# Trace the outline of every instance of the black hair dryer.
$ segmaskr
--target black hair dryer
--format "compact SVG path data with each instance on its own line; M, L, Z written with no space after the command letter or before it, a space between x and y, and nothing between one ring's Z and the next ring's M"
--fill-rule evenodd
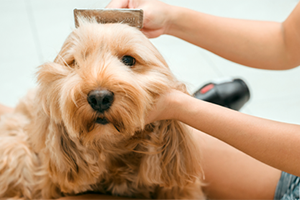
M238 79L230 79L222 80L205 84L205 85L195 92L193 95L195 98L199 99L216 104L235 110L240 110L244 105L250 98L250 92L248 87L244 81L240 79L236 78Z

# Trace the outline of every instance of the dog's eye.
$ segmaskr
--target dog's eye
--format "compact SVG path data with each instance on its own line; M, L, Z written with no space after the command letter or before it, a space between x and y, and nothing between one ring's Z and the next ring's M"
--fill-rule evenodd
M75 59L73 60L72 60L68 63L67 63L69 67L74 68L78 67L78 65Z
M71 67L73 67L76 63L77 62L73 59L74 60L64 61L64 63L65 65Z
M131 57L132 56L125 55L124 57L123 55L122 62L127 66L131 66L135 65L136 61L135 58Z
M71 66L75 66L76 65L76 61L74 60L72 60L69 65Z

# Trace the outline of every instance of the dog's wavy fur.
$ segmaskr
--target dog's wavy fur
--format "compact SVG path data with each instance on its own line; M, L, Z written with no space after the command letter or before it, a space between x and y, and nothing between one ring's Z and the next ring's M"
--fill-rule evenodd
M14 113L3 116L0 120L0 198L12 197L29 199L38 198L56 198L91 191L123 196L142 198L204 198L201 188L200 176L201 178L200 151L192 135L185 125L175 120L165 120L155 122L149 125L145 125L145 117L152 108L159 96L171 89L175 89L186 92L185 86L174 78L162 56L142 33L138 30L123 24L98 24L90 20L81 20L80 28L74 30L66 40L54 62L44 64L39 67L37 74L38 88L22 99L15 109ZM110 109L102 114L95 112L88 103L87 96L91 90L102 88L112 91L115 99ZM130 55L136 59L136 64L132 67L124 65L120 59L125 55ZM98 117L107 119L110 123L104 125L96 123Z

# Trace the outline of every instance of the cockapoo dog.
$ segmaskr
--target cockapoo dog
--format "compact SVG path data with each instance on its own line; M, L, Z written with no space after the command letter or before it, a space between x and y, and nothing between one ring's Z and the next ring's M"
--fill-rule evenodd
M80 26L69 35L54 62L43 64L37 72L38 86L37 90L30 92L17 106L13 114L7 114L0 119L0 198L12 197L29 199L54 198L82 193L90 191L121 196L140 198L172 198L199 199L204 198L201 188L200 178L202 173L200 162L200 152L196 142L186 126L175 120L167 120L159 121L146 125L145 121L148 111L152 109L160 95L171 89L175 89L186 92L185 86L174 78L162 56L143 34L137 29L124 24L98 24L92 20L81 20Z

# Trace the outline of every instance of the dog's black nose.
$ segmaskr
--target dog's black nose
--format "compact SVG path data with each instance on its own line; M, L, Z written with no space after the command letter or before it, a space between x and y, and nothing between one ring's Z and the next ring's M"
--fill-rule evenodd
M106 110L109 109L112 104L114 99L114 95L111 91L105 90L94 90L89 93L87 98L88 102L94 110L102 113Z

